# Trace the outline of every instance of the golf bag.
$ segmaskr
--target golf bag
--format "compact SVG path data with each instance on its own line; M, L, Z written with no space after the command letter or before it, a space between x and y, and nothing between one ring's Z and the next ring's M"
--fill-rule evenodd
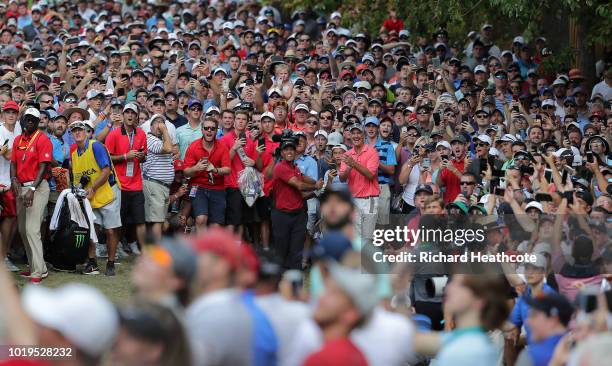
M78 223L71 220L71 215L68 195L64 195L62 202L56 202L61 207L55 231L52 235L50 245L46 251L47 255L47 260L52 264L55 269L68 271L72 271L76 270L76 265L84 263L87 258L90 239L90 231L93 227L93 222L89 222L88 228L81 228ZM79 194L74 194L85 217L87 217L84 201L86 198Z

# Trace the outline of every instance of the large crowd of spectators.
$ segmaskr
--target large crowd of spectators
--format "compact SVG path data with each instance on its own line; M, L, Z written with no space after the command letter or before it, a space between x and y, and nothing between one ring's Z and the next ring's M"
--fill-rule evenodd
M518 34L509 44L498 43L493 24L485 24L462 40L451 40L444 27L431 34L414 34L393 9L375 35L347 22L340 10L327 14L299 8L290 15L256 2L192 1L11 1L0 3L0 284L0 338L3 344L72 347L74 364L151 365L604 365L611 357L612 247L609 239L612 205L612 59L608 50L591 75L569 65L550 71L555 52L544 37L528 39ZM412 253L530 255L531 261L481 267L369 262L375 249L391 256ZM392 245L373 245L376 229L398 226L415 228L480 228L485 239L461 245L417 238ZM136 261L130 275L135 301L118 308L86 281L102 271L112 282L123 260ZM82 272L82 281L51 290L43 285L55 271ZM19 294L9 272L17 272L31 283Z

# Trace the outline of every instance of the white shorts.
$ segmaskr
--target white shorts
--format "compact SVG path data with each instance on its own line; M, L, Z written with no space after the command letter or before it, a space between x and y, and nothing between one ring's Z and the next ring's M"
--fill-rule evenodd
M121 213L121 193L116 183L112 188L115 198L112 202L102 207L93 209L93 212L96 218L96 222L95 223L101 226L105 229L114 229L122 226L120 211Z

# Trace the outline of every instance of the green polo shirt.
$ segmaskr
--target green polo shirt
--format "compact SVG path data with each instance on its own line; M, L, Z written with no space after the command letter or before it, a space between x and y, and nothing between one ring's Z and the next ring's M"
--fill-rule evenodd
M198 139L202 138L201 122L193 129L189 123L182 126L181 126L176 129L176 136L179 148L180 158L182 161L185 157L185 154L187 149L192 142Z

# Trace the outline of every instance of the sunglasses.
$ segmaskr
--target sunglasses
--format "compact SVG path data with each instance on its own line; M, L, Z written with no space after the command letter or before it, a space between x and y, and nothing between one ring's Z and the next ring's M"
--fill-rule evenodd
M479 147L488 147L489 145L485 143L476 143L476 146Z
M316 121L308 121L305 123L312 125L316 125L319 123Z
M212 132L216 130L216 128L214 127L202 127L203 130L206 131Z
M543 107L541 108L543 109L553 109L556 107L548 105Z
M53 103L53 100L41 100L40 103Z
M474 182L461 181L460 184L461 185L473 185L476 183Z
M193 107L189 109L192 111L202 111L203 109L199 107Z
M413 137L418 137L419 135L415 133L410 133L406 136Z
M493 64L489 64L489 67L500 67L501 65L502 64L495 63Z

